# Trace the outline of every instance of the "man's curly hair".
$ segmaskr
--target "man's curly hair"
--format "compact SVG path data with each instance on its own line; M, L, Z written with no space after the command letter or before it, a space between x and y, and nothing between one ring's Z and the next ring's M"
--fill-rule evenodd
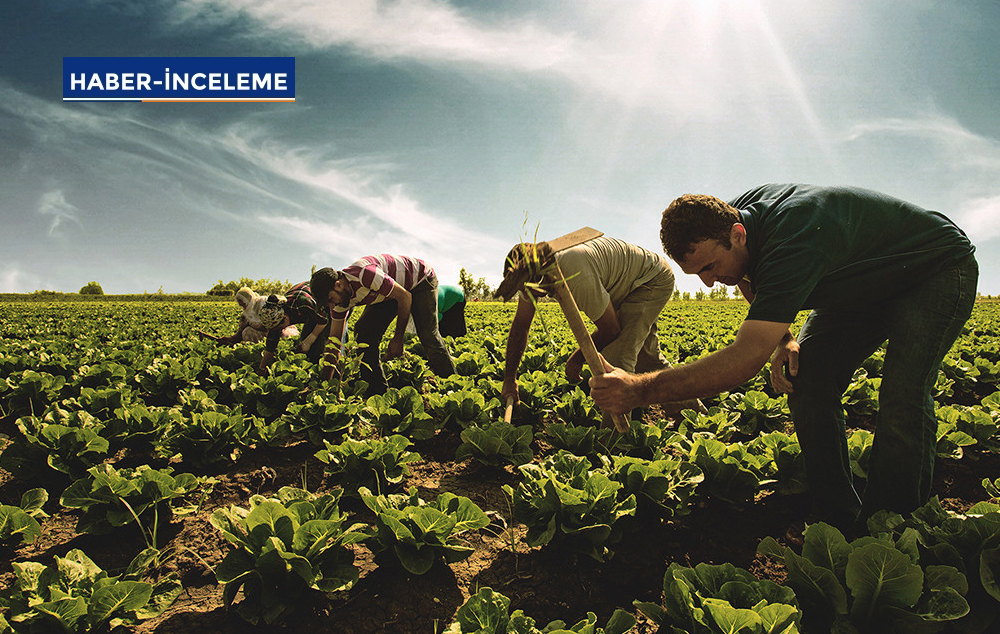
M665 252L674 261L681 262L693 249L696 244L707 239L715 239L726 248L731 248L730 235L733 224L741 221L737 210L720 199L709 195L686 194L674 200L664 211L661 220L660 239Z

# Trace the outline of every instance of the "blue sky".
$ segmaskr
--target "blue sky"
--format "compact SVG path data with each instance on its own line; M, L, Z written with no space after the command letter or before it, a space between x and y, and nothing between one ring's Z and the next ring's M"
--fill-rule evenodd
M109 293L205 291L219 279L258 278L304 281L313 265L341 267L369 253L394 252L426 258L444 282L456 282L460 267L496 285L507 248L523 237L555 237L586 224L659 252L658 215L673 198L685 193L708 193L727 199L765 181L867 186L946 213L967 231L979 249L981 293L1000 294L1000 46L1000 7L995 0L881 2L873 0L514 0L147 0L0 2L0 292L74 291L94 279ZM295 56L296 103L74 103L61 101L63 56ZM696 291L701 283L676 269L681 290Z

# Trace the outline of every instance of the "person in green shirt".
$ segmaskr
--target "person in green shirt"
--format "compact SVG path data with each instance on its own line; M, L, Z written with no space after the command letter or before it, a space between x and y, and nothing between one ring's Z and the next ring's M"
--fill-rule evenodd
M438 321L439 331L442 337L450 336L455 337L465 336L467 329L464 312L466 304L464 292L461 287L452 285L438 285Z
M941 362L970 315L976 296L978 269L973 246L964 232L944 215L880 193L856 188L774 184L758 186L727 203L711 196L689 194L676 199L662 214L660 235L665 251L687 274L698 275L708 287L717 282L739 287L751 306L732 344L695 362L639 376L615 369L591 380L593 399L605 411L622 412L644 403L713 395L732 388L753 377L770 358L772 387L788 394L788 402L806 467L808 484L822 518L846 530L864 530L864 521L880 508L908 514L929 499L935 456L937 422L931 393ZM887 341L874 439L863 498L854 489L847 446L842 396L860 364ZM813 309L795 339L788 328L801 309Z

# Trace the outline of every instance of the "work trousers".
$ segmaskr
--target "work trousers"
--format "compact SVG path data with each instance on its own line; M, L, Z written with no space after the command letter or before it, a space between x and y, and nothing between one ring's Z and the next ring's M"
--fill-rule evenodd
M931 276L898 295L862 308L813 310L796 338L800 346L798 375L791 378L794 390L787 398L805 464L808 485L822 518L845 530L864 529L864 521L880 508L906 514L925 504L929 497L936 454L937 421L931 392L938 376L940 363L953 344L972 311L976 296L978 264L971 254L957 265ZM846 438L845 417L842 398L858 366L887 340L867 483L862 497L854 489Z
M437 277L431 277L419 283L411 291L411 314L418 337L431 370L438 376L449 376L455 372L454 361L447 351L438 329L437 316ZM379 347L386 330L397 314L397 301L387 300L367 305L354 326L354 334L357 342L368 346L363 353L363 365L360 377L368 383L368 394L383 394L388 388L380 360Z

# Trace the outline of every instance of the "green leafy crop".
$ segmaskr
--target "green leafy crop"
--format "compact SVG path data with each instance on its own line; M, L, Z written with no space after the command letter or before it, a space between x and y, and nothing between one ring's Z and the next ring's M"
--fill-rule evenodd
M354 495L360 487L373 487L378 491L385 491L389 485L399 484L409 472L408 464L421 459L419 454L407 451L407 447L411 445L410 439L398 434L386 438L362 440L347 438L341 443L335 445L324 439L325 448L314 453L317 459L327 465L325 469L331 480L343 488L348 495Z
M251 497L249 509L236 506L214 511L210 521L233 547L215 570L218 581L224 584L223 598L227 608L232 606L240 589L244 598L237 606L237 613L251 623L276 623L295 610L310 590L325 593L348 589L358 580L358 570L353 566L354 552L349 546L367 539L366 525L360 524L347 525L347 516L339 510L340 491L317 496L302 489L283 487L273 499L257 495Z
M156 557L156 549L148 549L139 554L122 575L111 577L80 550L75 549L68 552L65 557L56 557L54 567L35 562L13 563L14 583L0 594L0 606L7 606L7 617L0 616L0 632L32 633L37 632L109 632L120 626L128 626L159 615L175 600L182 590L179 580L170 575L155 583L144 580L150 564Z
M725 634L739 632L745 634L796 634L801 616L793 590L767 580L759 580L747 571L728 563L719 565L701 563L692 568L672 562L665 573L663 583L663 605L636 601L636 607L651 620L661 626L661 631L684 632L699 634Z
M36 488L23 493L20 506L6 505L0 505L0 544L11 545L16 542L25 543L34 542L41 533L41 528L37 518L42 517L48 517L42 508L48 499L48 492L42 488Z
M155 470L145 465L132 469L116 469L107 463L88 469L88 476L77 480L64 491L60 499L61 506L83 510L76 527L79 532L94 534L106 534L119 527L135 522L141 526L150 525L149 533L154 535L157 522L169 522L174 515L188 514L196 510L197 506L190 498L198 490L210 489L215 480L208 478L200 478L188 473L173 476L169 470Z
M969 605L965 598L969 588L966 575L953 566L925 562L918 547L918 532L908 527L895 535L885 533L848 542L837 529L821 522L807 526L801 555L780 544L773 537L767 537L759 543L758 552L784 563L788 572L786 584L794 590L811 625L822 628L854 627L861 632L910 631L959 619L969 612Z
M614 527L622 517L635 515L636 495L630 494L620 499L618 493L623 484L610 480L605 469L592 469L589 460L564 451L560 451L537 464L529 464L519 467L524 478L515 489L506 484L503 489L513 500L514 517L528 527L525 539L529 546L543 546L557 539L571 543L576 548L599 561L605 560L612 552L606 546L620 540L621 530Z
M468 498L448 492L443 493L433 502L425 502L417 496L416 488L411 488L408 495L396 494L375 496L367 489L363 488L359 491L364 502L376 515L376 535L367 543L376 555L391 551L407 571L416 574L425 574L438 559L450 563L464 560L475 550L460 538L463 533L479 529L489 525L489 517Z

